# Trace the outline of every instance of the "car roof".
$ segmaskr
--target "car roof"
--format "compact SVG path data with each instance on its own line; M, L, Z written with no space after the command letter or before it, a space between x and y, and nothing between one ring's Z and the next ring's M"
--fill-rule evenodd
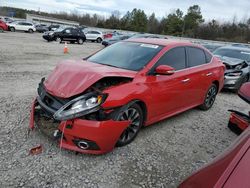
M224 46L217 49L229 49L234 50L245 51L250 52L250 47L236 46Z
M145 43L157 45L166 46L171 44L172 45L177 45L175 44L181 45L201 46L199 45L194 44L189 41L181 40L164 39L158 38L129 38L131 39L127 39L126 41L133 42Z

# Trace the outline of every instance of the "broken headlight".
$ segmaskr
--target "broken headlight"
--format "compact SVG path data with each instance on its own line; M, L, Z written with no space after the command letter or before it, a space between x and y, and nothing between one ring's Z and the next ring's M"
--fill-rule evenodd
M236 66L235 67L236 70L240 70L247 67L249 65L245 62L242 63Z
M102 94L89 93L74 99L67 103L63 106L57 111L56 111L54 115L53 114L54 119L59 120L65 120L77 118L87 114L92 113L99 110L100 109L100 105L104 102L107 96L108 95Z

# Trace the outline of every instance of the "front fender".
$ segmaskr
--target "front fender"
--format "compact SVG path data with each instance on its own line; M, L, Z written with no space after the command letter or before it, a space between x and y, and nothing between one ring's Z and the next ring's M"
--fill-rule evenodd
M104 91L104 92L108 94L108 96L106 100L102 105L102 106L104 109L108 109L113 107L117 107L125 105L132 101L138 100L144 102L148 108L149 105L151 100L152 100L151 89L146 86L146 85L138 83L134 84L135 83L131 84L126 84L115 87L113 87Z

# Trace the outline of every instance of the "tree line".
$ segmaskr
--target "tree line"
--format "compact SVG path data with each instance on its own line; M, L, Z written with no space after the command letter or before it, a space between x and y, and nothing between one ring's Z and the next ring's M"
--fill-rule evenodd
M82 25L105 28L119 30L126 30L140 32L146 32L156 34L160 34L196 38L212 40L239 42L250 42L250 18L237 22L235 17L232 21L221 23L214 19L210 21L206 22L202 15L201 9L197 4L189 7L185 16L182 10L178 9L175 10L160 19L156 17L155 13L153 13L148 17L144 11L144 10L134 8L132 11L128 11L125 15L121 16L121 13L117 10L112 12L108 19L101 15L95 14L91 15L87 13L83 14L80 14L76 11L71 13L61 12L54 13L38 12L38 11L22 9L10 7L0 7L0 15L8 15L9 11L15 12L15 17L26 18L26 13L38 14L57 18L70 20L79 22Z

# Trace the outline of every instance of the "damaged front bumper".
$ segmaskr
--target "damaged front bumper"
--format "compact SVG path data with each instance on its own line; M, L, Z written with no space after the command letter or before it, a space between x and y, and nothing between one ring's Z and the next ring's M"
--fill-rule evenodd
M88 120L77 118L75 119L58 122L58 127L56 128L54 136L58 138L58 142L60 147L82 153L101 154L109 152L113 150L117 141L122 133L128 126L130 122L128 121L116 121L111 119L102 121ZM39 109L39 104L36 98L32 104L31 112L30 117L30 129L34 129L35 125L42 127L45 123L48 127L48 125L52 118L44 117L42 116L41 109Z
M247 81L248 76L248 72L244 70L245 71L239 71L242 73L239 75L235 76L228 74L230 73L234 73L234 71L226 71L225 75L224 86L225 89L237 89L235 90L239 89L242 84L246 79Z

